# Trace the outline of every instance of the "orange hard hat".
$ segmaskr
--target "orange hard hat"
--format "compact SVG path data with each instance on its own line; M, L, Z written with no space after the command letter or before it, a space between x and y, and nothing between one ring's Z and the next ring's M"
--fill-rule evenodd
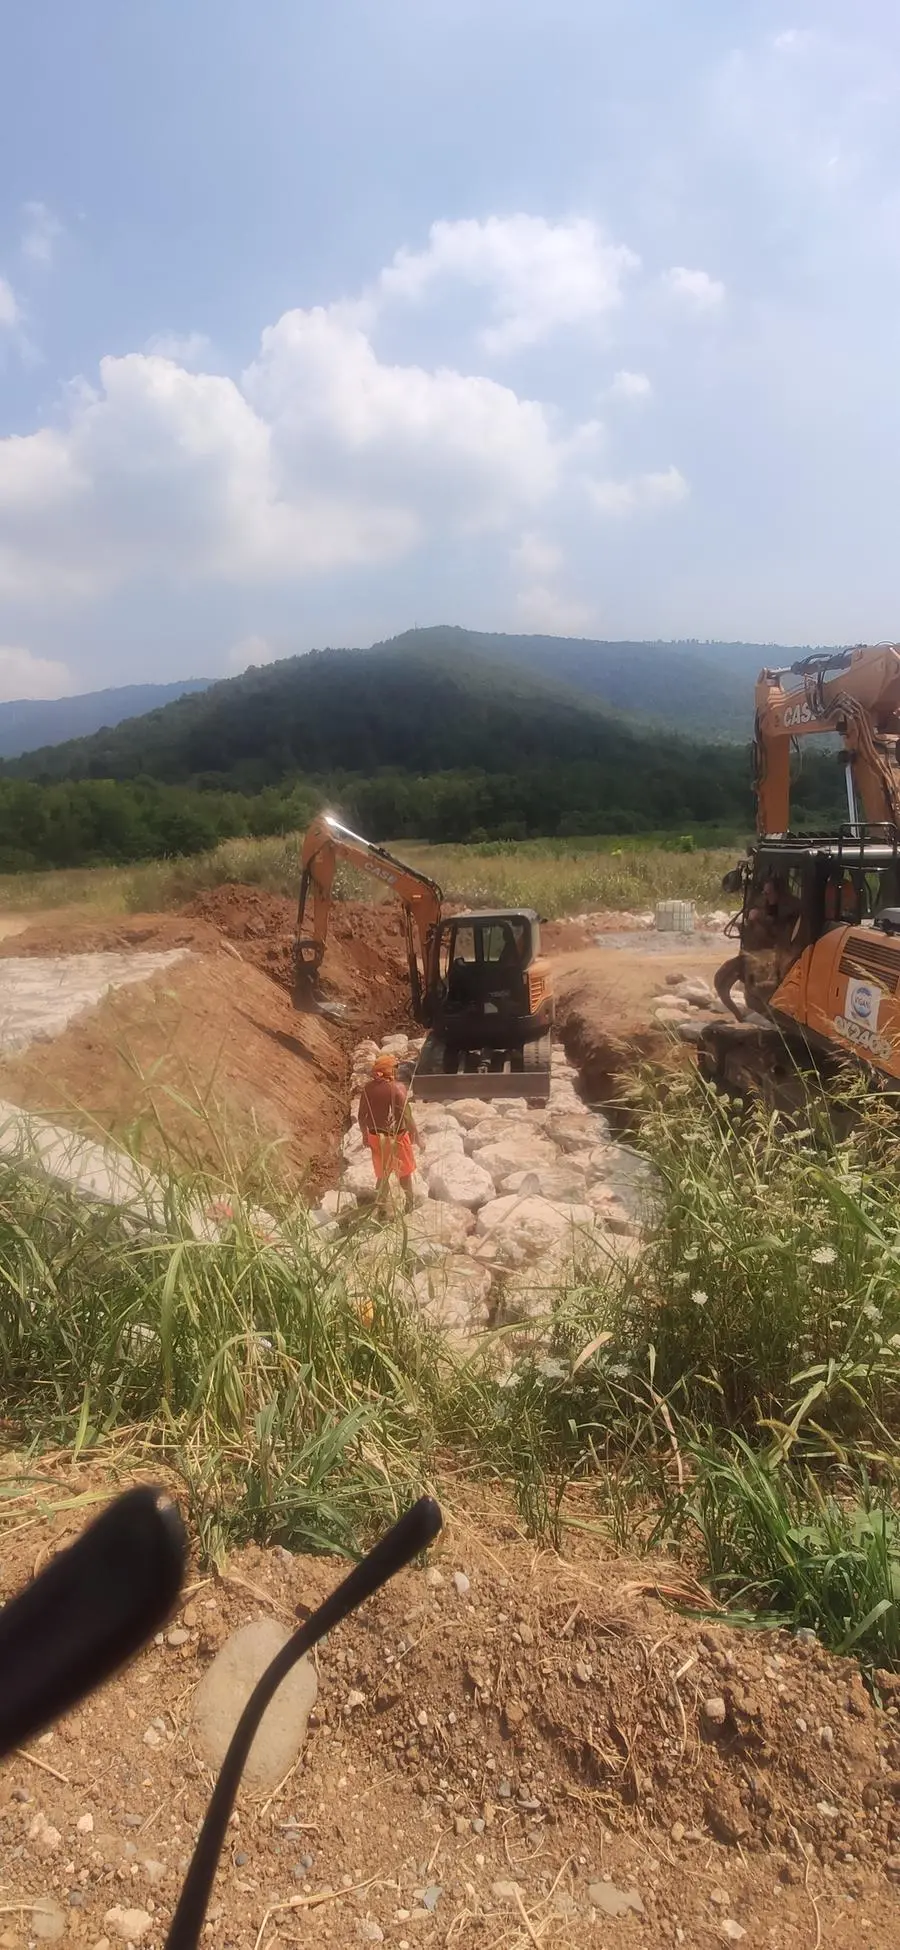
M375 1059L372 1067L374 1076L386 1076L391 1075L396 1071L398 1064L397 1056L389 1052L382 1052Z

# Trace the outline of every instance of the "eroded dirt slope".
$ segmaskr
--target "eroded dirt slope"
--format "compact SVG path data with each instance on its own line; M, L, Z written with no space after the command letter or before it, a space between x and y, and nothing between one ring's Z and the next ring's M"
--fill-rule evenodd
M335 1014L293 1009L290 998L295 911L291 902L251 887L223 887L195 902L184 914L136 916L106 924L39 925L0 944L0 956L75 954L107 949L186 947L191 956L154 983L111 996L55 1039L0 1062L0 1098L120 1137L140 1126L147 1157L174 1155L212 1166L218 1162L222 1129L238 1162L272 1139L283 1146L285 1163L316 1190L333 1181L347 1103L350 1052L362 1029L376 1036L405 1023L410 1010L401 928L393 911L360 903L337 907L323 970L322 992Z

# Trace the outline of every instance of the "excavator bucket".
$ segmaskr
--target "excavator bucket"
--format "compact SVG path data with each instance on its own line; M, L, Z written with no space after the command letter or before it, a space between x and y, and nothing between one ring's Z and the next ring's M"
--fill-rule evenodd
M537 1106L549 1102L551 1074L551 1034L514 1049L492 1047L477 1049L454 1048L434 1034L428 1036L419 1057L413 1080L414 1098L420 1102L454 1101L466 1098L495 1099L524 1099Z
M292 998L295 1008L318 1011L321 1007L316 991L323 952L321 944L312 937L297 938L294 945L294 956Z

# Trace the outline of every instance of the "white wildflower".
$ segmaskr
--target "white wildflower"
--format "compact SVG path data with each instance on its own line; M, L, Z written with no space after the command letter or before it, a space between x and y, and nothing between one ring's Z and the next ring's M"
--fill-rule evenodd
M698 1306L705 1306L708 1301L708 1296L707 1292L701 1289L697 1289L692 1292L691 1297L694 1304Z
M814 1249L810 1255L812 1263L823 1266L831 1265L835 1263L837 1256L835 1248L827 1244Z
M865 1318L874 1323L880 1322L882 1317L882 1313L880 1308L876 1304L869 1302L863 1306L862 1311Z

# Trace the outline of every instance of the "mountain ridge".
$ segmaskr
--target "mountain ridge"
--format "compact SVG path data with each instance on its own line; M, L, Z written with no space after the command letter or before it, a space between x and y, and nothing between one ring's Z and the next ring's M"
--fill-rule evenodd
M89 736L105 727L114 728L129 717L140 716L176 700L183 695L203 691L214 679L190 678L166 684L140 683L110 687L57 699L19 699L0 702L0 759L14 759L34 749L50 747L77 737Z
M0 759L23 759L22 776L61 777L71 763L77 769L107 760L115 777L128 742L147 747L148 759L184 728L184 718L167 720L160 734L158 715L190 698L213 694L212 717L217 717L222 694L234 696L228 687L251 682L251 690L281 685L283 679L263 674L291 671L302 689L304 668L317 669L321 660L409 659L418 671L430 660L445 673L489 666L497 684L502 672L520 698L530 689L561 707L596 710L644 734L649 730L711 742L746 743L752 734L754 681L762 666L789 664L814 647L710 640L611 640L472 631L456 625L436 625L406 631L363 648L320 648L248 670L233 678L187 680L168 686L130 686L47 703L23 701L0 707ZM124 722L153 718L155 727L133 739L109 738ZM214 753L191 770L222 770ZM90 736L101 740L89 754L78 750ZM355 680L360 666L345 662L346 673ZM48 723L55 725L53 737L39 736ZM72 713L95 721L72 725ZM37 733L39 742L26 742L26 731Z

